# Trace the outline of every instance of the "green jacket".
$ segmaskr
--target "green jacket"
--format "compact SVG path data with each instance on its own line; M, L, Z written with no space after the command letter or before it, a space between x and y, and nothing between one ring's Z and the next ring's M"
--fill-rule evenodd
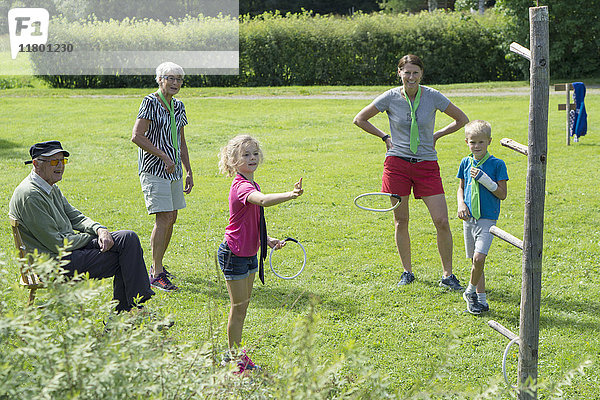
M28 252L36 249L40 252L58 255L57 249L64 246L64 240L68 239L69 244L66 250L70 251L84 247L96 236L97 229L103 226L87 217L78 210L69 204L67 200L56 185L52 186L49 194L34 181L34 171L21 182L15 190L9 204L9 215L19 222L19 229Z

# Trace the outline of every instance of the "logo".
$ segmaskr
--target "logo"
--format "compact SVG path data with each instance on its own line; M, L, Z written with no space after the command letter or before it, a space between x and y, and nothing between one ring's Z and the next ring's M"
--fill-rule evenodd
M47 10L43 8L15 8L8 11L8 19L12 59L16 59L18 53L26 49L29 50L26 46L39 45L45 45L48 38L49 18L49 14Z

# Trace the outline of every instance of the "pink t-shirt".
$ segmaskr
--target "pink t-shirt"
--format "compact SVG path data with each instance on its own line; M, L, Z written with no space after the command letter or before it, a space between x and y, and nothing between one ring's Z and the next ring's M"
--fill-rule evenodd
M248 257L256 255L260 246L259 224L260 220L260 207L247 201L248 196L255 191L261 191L257 183L256 186L238 173L232 181L229 196L229 208L230 214L229 223L225 231L225 239L231 251L236 255L240 257Z

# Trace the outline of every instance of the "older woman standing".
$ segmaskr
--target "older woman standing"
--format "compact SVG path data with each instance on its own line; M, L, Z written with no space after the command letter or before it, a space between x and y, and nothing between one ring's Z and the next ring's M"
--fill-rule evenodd
M148 213L155 215L155 222L151 236L152 258L153 262L150 272L152 286L165 291L173 291L179 289L169 281L170 275L163 264L163 258L170 241L179 210L186 206L184 193L189 194L194 186L187 145L184 134L184 126L188 123L183 103L173 97L179 92L183 82L184 72L183 67L171 62L165 62L156 67L156 81L159 87L157 92L146 96L143 100L133 128L132 142L139 146L138 171ZM182 176L185 168L185 182Z
M354 123L365 131L382 139L385 143L387 150L383 176L382 191L401 195L401 204L394 210L395 240L404 270L398 285L411 284L415 279L412 269L410 238L408 229L409 217L408 199L412 189L416 199L422 199L427 207L437 231L437 246L441 258L443 273L440 285L456 290L463 289L458 280L452 273L452 256L453 246L444 191L442 185L435 147L437 140L462 128L468 121L468 117L446 97L438 91L420 84L424 69L423 63L419 57L409 54L401 58L398 65L398 74L402 82L402 86L388 90L359 112L354 119ZM391 137L373 125L369 119L381 112L387 112L389 120ZM436 110L442 111L455 121L434 133ZM392 197L392 203L398 201Z

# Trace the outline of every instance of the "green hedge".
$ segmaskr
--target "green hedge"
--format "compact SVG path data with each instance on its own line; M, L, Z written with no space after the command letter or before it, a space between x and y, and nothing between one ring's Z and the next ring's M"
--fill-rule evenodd
M397 82L396 67L399 57L410 52L421 56L425 64L425 82L431 84L522 79L515 62L506 57L508 45L505 33L506 19L492 13L484 17L452 13L436 12L413 15L357 14L351 17L327 16L312 16L307 13L283 16L279 14L267 13L255 18L241 18L239 28L240 76L188 76L186 85L193 86L366 85L385 85ZM167 43L174 49L189 49L202 38L223 34L215 24L213 32L204 28L200 33L194 24L174 24L162 35L156 24L147 21L134 26L112 21L108 23L90 22L85 26L86 32L70 27L63 32L69 41L85 35L90 46L96 40L109 37L113 46L120 48L135 46L149 48ZM54 86L67 87L128 87L154 85L153 77L125 76L113 76L55 77L44 77Z
M445 83L517 79L515 67L505 61L506 48L503 39L504 21L496 16L481 18L454 13L435 12L413 15L361 14L346 18L327 16L311 17L305 14L282 17L278 15L264 15L260 18L245 22L240 27L240 41L242 81L250 85L317 85L321 84L358 85L390 84L397 81L395 66L402 55L412 53L422 57L425 64L425 80L429 83Z

